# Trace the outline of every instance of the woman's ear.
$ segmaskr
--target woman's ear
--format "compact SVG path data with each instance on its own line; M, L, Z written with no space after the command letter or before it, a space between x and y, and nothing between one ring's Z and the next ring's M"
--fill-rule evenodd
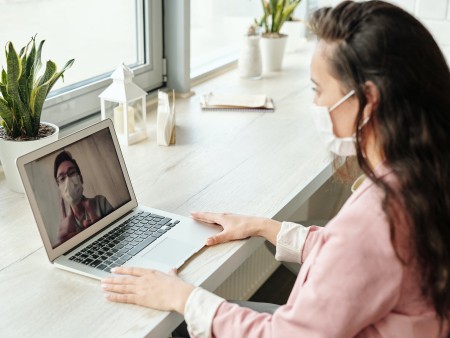
M367 102L365 108L364 106L363 115L363 120L367 120L371 118L372 113L377 109L379 103L380 97L380 93L377 86L371 81L367 81L364 85L364 90Z

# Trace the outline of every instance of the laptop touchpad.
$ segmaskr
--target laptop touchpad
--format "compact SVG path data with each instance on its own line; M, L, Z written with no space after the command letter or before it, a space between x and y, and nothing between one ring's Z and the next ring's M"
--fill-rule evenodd
M181 266L191 255L195 253L194 247L188 243L184 242L168 237L167 237L156 246L146 253L142 258L147 259L164 264L168 266L177 268Z

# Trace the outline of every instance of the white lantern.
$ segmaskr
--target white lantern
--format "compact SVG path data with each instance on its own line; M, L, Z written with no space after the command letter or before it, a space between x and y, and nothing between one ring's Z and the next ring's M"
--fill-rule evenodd
M102 120L109 118L113 120L114 126L120 143L126 145L132 144L141 141L147 137L146 128L146 97L147 93L132 81L134 75L132 70L122 63L112 74L113 83L104 90L99 96L101 100L101 116Z

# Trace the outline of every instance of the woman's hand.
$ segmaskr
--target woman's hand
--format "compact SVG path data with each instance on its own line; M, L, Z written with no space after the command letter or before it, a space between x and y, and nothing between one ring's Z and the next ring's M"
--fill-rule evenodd
M109 293L105 296L109 301L134 304L165 311L176 311L183 315L186 302L194 287L176 276L176 271L174 270L167 274L155 270L129 267L118 267L111 270L115 274L123 275L103 279L101 283L103 289Z
M275 244L277 235L280 229L281 223L271 219L259 217L238 215L237 214L223 213L199 212L192 212L191 216L196 220L203 222L220 225L223 229L223 231L207 239L206 245L210 246L234 240L242 239L254 236L260 236L264 237L271 242Z

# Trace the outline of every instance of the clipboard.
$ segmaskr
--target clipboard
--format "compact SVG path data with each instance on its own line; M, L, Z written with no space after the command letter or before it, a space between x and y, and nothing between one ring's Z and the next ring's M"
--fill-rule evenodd
M273 99L265 95L228 95L208 93L201 95L200 100L201 109L205 111L233 111L256 112L274 112L275 110Z

